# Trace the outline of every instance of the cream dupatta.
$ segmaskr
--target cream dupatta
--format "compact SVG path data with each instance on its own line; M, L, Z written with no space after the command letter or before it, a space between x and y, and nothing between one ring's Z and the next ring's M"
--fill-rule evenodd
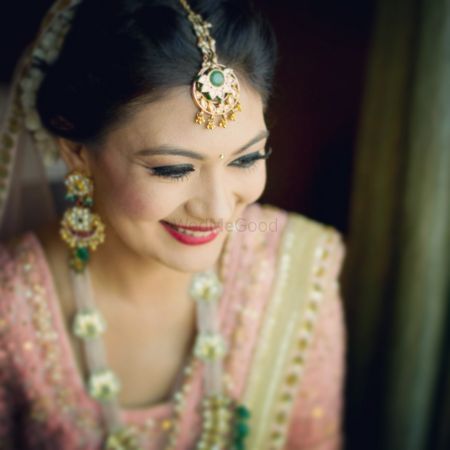
M290 418L296 396L299 390L310 344L314 336L316 321L322 302L327 301L329 289L337 289L336 273L343 251L339 233L331 227L325 226L296 214L290 213L282 236L277 259L277 268L269 301L264 312L258 341L244 394L243 401L252 411L251 428L246 447L250 449L269 450L281 449L286 441ZM335 252L339 252L338 258L330 256Z

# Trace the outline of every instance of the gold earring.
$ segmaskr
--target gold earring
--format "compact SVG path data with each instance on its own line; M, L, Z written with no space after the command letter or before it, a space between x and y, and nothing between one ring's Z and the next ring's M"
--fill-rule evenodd
M92 178L78 171L74 171L65 176L65 184L67 189L66 200L76 204L66 211L61 222L60 234L63 240L68 244L71 249L70 265L76 272L82 272L86 266L90 258L90 251L95 251L98 245L104 242L105 236L105 227L99 215L92 212L91 209L93 205L93 183Z

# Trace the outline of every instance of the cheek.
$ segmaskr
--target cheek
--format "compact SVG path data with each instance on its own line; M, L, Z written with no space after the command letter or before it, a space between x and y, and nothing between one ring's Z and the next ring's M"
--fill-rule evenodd
M159 220L167 215L171 211L172 203L177 199L172 199L167 195L163 196L156 187L155 183L151 183L144 174L129 173L125 171L116 170L112 167L105 166L102 171L96 182L98 194L96 201L103 212L109 216L113 215L116 217L120 216L135 220L143 219L148 220Z
M265 188L266 184L266 165L261 163L261 166L252 170L244 177L245 181L241 188L241 197L245 203L252 203L256 201L262 194Z
M121 215L125 215L133 219L136 219L145 215L155 215L158 209L156 204L145 195L143 195L142 191L136 184L131 182L121 186L119 186L112 198L114 205L114 209L118 210Z

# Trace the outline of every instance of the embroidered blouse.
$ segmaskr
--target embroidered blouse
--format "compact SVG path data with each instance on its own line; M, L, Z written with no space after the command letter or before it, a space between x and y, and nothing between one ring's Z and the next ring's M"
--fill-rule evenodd
M12 250L0 245L0 449L39 450L43 449L86 450L100 450L104 442L105 434L98 403L89 396L80 375L50 269L39 241L34 233L27 232ZM225 363L228 387L236 398L241 398L246 388L256 349L262 345L261 326L274 285L280 277L279 261L284 259L281 244L289 219L294 217L313 230L325 226L297 214L287 212L269 205L252 204L246 210L241 223L247 225L239 232L233 233L223 294L220 303L220 327L230 347ZM331 246L326 250L329 263L327 267L325 296L319 310L291 411L288 415L278 415L275 420L286 424L286 433L272 433L270 439L279 440L284 450L338 450L343 445L342 422L346 332L338 280L344 254L343 240L336 230L326 227L334 237ZM122 409L124 421L134 426L145 439L145 450L162 449L169 433L173 432L174 404L170 401L141 409ZM200 411L202 366L196 364L184 387L186 401L177 428L176 450L194 449L201 427ZM296 236L300 242L308 237ZM288 384L293 380L288 377L284 382ZM267 443L266 448L275 448Z

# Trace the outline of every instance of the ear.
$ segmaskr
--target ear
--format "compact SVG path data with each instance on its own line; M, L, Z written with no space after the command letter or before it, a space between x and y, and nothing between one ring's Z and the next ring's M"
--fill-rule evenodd
M61 156L69 170L69 171L78 170L88 175L92 174L89 162L89 156L87 148L82 144L62 138L58 138L57 141L59 148Z

